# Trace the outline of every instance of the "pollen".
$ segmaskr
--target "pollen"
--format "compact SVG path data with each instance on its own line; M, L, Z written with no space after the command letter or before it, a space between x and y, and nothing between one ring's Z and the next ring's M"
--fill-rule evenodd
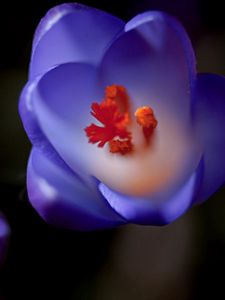
M156 119L152 108L148 106L141 106L143 107L139 107L135 112L135 115L137 123L141 126L142 126L143 133L145 138L148 143L154 131L154 130L157 126L158 122Z
M148 127L156 128L158 122L157 121L155 118L154 113L152 108L148 106L143 106L139 108L135 111L135 116L138 124L142 126L143 127L150 128Z
M93 123L84 129L88 138L89 143L96 144L101 148L105 146L108 143L110 153L117 153L123 155L133 152L134 148L130 128L133 128L134 124L132 124L130 100L126 88L123 86L114 84L106 87L104 98L101 103L93 102L91 106L91 114L101 125L97 125ZM149 142L158 123L154 115L153 109L148 106L142 106L137 109L134 115L138 124L142 127L144 137L147 142Z
M133 145L130 139L126 139L128 140L122 140L124 141L118 140L111 140L109 143L110 152L113 153L119 153L123 155L127 154L132 152L133 148Z

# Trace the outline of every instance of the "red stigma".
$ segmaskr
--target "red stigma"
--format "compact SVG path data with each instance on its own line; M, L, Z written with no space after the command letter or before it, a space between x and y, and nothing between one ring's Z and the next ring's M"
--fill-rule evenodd
M106 88L105 99L99 104L94 102L91 107L92 108L91 115L99 121L104 126L100 126L92 124L84 129L89 139L89 143L98 143L98 147L103 147L106 143L111 141L117 138L124 140L131 140L131 133L128 131L127 126L129 122L128 101L128 96L124 87L114 85Z

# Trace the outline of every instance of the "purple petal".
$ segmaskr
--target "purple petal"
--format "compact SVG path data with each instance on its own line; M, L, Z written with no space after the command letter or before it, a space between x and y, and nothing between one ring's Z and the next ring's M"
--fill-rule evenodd
M69 62L88 62L94 64L98 64L102 57L106 48L112 40L124 27L124 23L117 18L111 15L93 8L90 8L80 4L62 4L51 9L39 24L34 38L32 56L30 67L30 77L33 77L49 69L58 64Z
M46 137L39 125L37 118L35 114L33 105L32 104L31 96L39 81L41 77L40 75L33 80L29 81L23 90L20 97L19 106L19 111L21 119L23 123L24 128L32 144L36 147L40 149L44 154L46 156L52 161L58 164L63 168L65 168L68 172L70 168L69 168L58 154L49 141Z
M0 266L4 261L7 248L8 242L10 231L9 225L8 224L5 218L1 215L0 216Z
M203 146L204 156L204 172L203 181L198 196L198 201L200 202L205 200L211 196L220 187L225 183L225 160L224 156L225 152L225 133L224 135L225 127L225 77L212 74L199 74L197 78L195 99L194 106L194 110L195 124L201 141Z
M202 164L200 163L198 168L182 186L172 195L167 195L166 192L161 199L153 198L153 197L148 199L146 198L128 197L125 195L120 194L112 190L108 187L102 183L99 185L99 189L103 195L107 200L113 209L118 212L121 216L129 222L146 225L163 225L171 222L175 220L183 214L192 204L195 198L196 191L198 187L202 172Z
M20 100L20 114L27 132L33 144L46 152L48 156L57 156L55 150L64 161L76 172L85 177L84 167L90 165L88 160L93 158L87 151L88 145L88 140L83 129L91 123L90 107L92 102L102 98L103 94L101 87L97 80L96 69L90 65L75 63L67 63L54 68L30 83L25 87Z
M105 200L94 187L89 189L75 177L50 161L39 151L37 149L33 149L29 160L27 177L28 193L31 204L46 221L52 224L66 228L82 230L92 230L104 228L110 228L125 222L116 212L114 212Z
M139 105L150 104L158 115L164 110L169 111L174 116L182 121L182 125L189 122L190 114L191 89L195 78L195 60L191 44L186 33L181 24L171 17L163 13L157 12L147 12L137 16L128 23L125 28L126 32L122 35L113 43L104 56L101 68L102 76L105 80L107 84L121 84L127 87L128 91L134 102Z
M170 168L177 166L175 172L169 174L170 179L178 182L180 177L182 182L189 177L198 164L201 156L197 141L193 134L190 121L191 117L191 95L193 82L195 78L195 61L193 51L189 40L184 29L178 22L168 15L158 12L147 12L136 17L125 26L125 33L116 40L107 51L100 68L100 75L105 84L121 84L126 87L131 98L134 110L139 106L150 105L153 109L158 122L158 135L163 142L167 141L163 146L164 152L159 152L157 147L155 153L162 153L161 159L153 160L159 162L159 166L158 170L162 170L161 174L165 173L164 160L171 163ZM114 189L125 194L128 193L114 186ZM177 149L179 151L181 159L178 161ZM104 182L109 186L112 187L108 182ZM175 134L176 129L179 134ZM173 162L170 160L174 158Z

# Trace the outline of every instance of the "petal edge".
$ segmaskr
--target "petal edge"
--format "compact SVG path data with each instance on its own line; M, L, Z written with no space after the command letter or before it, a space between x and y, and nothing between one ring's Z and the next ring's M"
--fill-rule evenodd
M194 124L198 133L199 139L203 145L204 157L204 170L203 179L198 196L198 201L199 203L207 199L225 183L225 161L224 157L225 149L225 137L224 133L225 127L225 77L212 74L198 74L196 83L195 100L193 108L193 112Z

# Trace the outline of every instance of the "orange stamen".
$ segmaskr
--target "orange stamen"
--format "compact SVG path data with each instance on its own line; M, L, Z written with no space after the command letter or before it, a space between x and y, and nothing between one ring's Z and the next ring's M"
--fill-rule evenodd
M142 126L144 137L145 135L146 141L150 142L149 141L149 140L152 135L154 130L157 126L158 122L155 117L152 108L147 106L144 106L139 108L135 111L135 115L137 123Z
M122 140L124 141L116 140L111 140L109 143L110 152L113 153L119 153L123 155L127 154L128 153L132 152L133 148L133 145L130 139L126 140Z

